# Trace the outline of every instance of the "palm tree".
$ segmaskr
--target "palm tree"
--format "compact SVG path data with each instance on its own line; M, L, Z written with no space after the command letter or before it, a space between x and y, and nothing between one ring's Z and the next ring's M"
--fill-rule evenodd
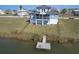
M21 11L23 7L22 6L21 4L19 7L19 8Z
M61 14L63 14L67 12L67 9L62 9Z

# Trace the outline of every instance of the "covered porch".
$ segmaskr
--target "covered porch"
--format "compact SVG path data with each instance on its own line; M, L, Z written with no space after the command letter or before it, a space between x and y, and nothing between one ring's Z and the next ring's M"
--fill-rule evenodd
M47 25L48 22L50 18L50 15L48 14L34 14L32 20L31 18L30 22L37 25L41 24L39 25Z

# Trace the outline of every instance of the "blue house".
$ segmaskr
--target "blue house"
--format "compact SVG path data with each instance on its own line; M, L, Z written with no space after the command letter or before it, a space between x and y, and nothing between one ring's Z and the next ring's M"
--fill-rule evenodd
M57 24L58 22L58 18L59 16L57 12L56 11L58 10L53 10L50 6L42 5L43 6L38 6L34 12L33 10L30 14L30 22L31 24L40 25L46 25Z

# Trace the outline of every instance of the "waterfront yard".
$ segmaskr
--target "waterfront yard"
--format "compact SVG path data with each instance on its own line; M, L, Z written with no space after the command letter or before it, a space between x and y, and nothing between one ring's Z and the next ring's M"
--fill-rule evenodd
M1 36L0 43L0 53L79 53L79 45L78 41L76 44L76 42L79 38L79 20L77 19L78 20L72 19L74 20L70 19L60 19L58 24L56 25L52 25L48 26L50 25L44 26L37 25L28 24L30 23L26 22L26 18L21 18L17 17L17 18L12 17L8 18L10 17L7 17L3 18L5 17L0 17L0 38ZM39 50L35 49L36 42L41 40L42 39L42 35L44 34L47 34L48 38L48 42L51 42L52 44L52 49L51 51ZM20 40L15 40L15 39L19 39ZM11 41L10 39L14 39L12 40ZM9 39L9 40L8 41L7 38ZM24 40L26 41L23 41Z
M19 39L20 39L20 38L25 40L27 37L29 41L31 39L34 37L34 39L41 39L38 37L42 37L42 35L47 34L48 35L48 39L51 40L59 40L60 37L61 40L60 41L64 40L62 41L65 41L69 39L76 40L74 39L79 39L79 35L78 37L79 33L79 20L77 19L78 20L72 19L74 20L70 19L60 19L58 24L56 25L52 25L48 26L50 25L45 26L37 25L38 26L34 25L31 24L25 21L28 20L26 18L14 17L0 17L0 36L7 36L7 37L11 36L12 38L12 36L17 37L18 35Z

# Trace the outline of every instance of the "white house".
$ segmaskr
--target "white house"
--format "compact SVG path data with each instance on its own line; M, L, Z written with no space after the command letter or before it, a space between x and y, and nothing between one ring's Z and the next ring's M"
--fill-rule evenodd
M0 10L0 14L5 14L5 13L1 8Z
M21 6L20 5L18 12L17 10L17 14L20 16L23 16L27 14L26 10Z
M58 14L54 13L56 12L52 12L51 13L52 9L50 6L42 5L43 6L39 6L35 9L37 10L31 13L30 14L31 18L30 16L30 23L38 25L38 24L42 25L46 25L57 24L58 22L58 16L59 18Z

